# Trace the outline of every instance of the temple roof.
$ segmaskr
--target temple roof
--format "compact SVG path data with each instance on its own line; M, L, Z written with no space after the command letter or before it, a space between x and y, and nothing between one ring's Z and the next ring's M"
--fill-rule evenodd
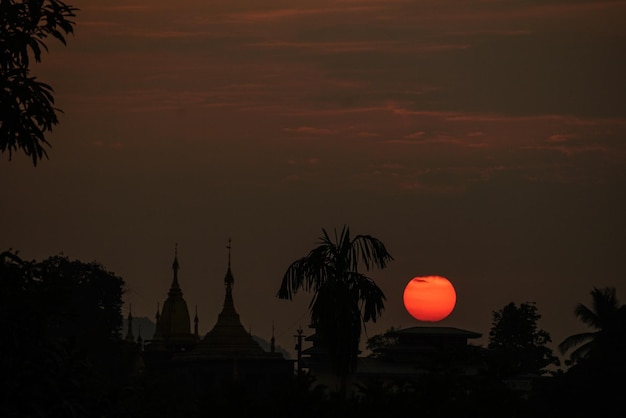
M410 335L411 336L438 336L455 337L476 338L480 338L482 334L457 328L451 327L429 326L416 326L408 328L396 330L389 333L389 335L396 336Z
M194 351L213 356L233 357L235 355L239 357L256 357L268 355L254 339L250 333L245 330L235 309L233 298L234 277L232 273L230 262L230 239L229 246L228 268L224 279L225 289L225 295L223 307L212 330L208 332Z
M158 311L157 325L153 340L164 340L168 341L175 340L194 340L190 330L190 317L187 304L183 297L183 293L178 282L178 275L179 265L177 257L177 249L176 247L174 260L172 265L173 273L172 283L169 290L167 298L159 315Z

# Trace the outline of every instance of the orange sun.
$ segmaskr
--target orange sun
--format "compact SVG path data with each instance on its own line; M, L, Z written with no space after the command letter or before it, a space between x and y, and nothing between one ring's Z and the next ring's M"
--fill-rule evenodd
M440 276L426 276L422 277L414 277L406 286L403 295L404 306L410 315L421 321L435 322L444 319L451 313L455 306L456 302L456 293L454 287L448 279Z

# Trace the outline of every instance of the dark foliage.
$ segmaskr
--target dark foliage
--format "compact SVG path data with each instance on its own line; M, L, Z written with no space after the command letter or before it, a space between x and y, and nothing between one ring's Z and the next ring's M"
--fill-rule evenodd
M51 257L41 262L23 260L13 251L0 252L0 329L4 330L0 348L0 382L3 388L0 403L0 416L32 416L37 417L94 416L97 410L99 416L106 416L115 405L133 365L135 348L120 339L123 280L96 263L84 263L59 256Z
M563 354L570 352L570 363L574 364L580 361L589 360L598 361L607 360L612 362L616 361L618 357L622 357L626 351L626 305L621 305L617 298L615 288L595 288L590 292L593 304L589 307L581 303L577 304L573 313L586 325L590 327L590 331L573 335L567 338L559 344L559 348Z
M462 352L438 358L421 373L393 379L382 376L372 376L355 381L358 390L347 397L317 382L315 376L305 372L294 374L291 384L262 397L251 397L235 384L210 393L197 393L192 380L176 373L157 373L140 367L140 346L120 339L123 280L96 263L72 261L62 256L50 257L40 262L23 260L13 251L0 252L0 324L3 334L0 345L0 417L115 417L140 418L164 416L192 418L207 417L226 410L232 416L326 418L401 416L409 414L425 418L463 416L527 418L556 417L610 417L623 415L622 396L626 393L623 343L626 330L623 305L612 303L613 298L599 298L618 309L604 309L597 305L591 312L613 313L601 321L606 334L597 334L588 356L578 358L569 369L537 378L527 389L511 388L502 372L504 363L508 371L534 371L549 358L543 349L529 357L519 354L543 346L550 337L535 326L539 317L533 304L509 305L495 313L489 348L466 346L464 364L483 364L485 352L511 350L517 355L507 359L508 363L494 362L468 373L465 369L451 366ZM384 333L380 339L370 338L371 347L393 344ZM594 292L593 295L611 296L612 292Z
M317 247L310 251L308 255L297 260L289 266L283 278L278 294L278 298L291 299L300 290L314 292L310 303L311 321L319 338L327 348L333 370L341 380L341 385L345 388L346 380L355 370L362 328L362 324L371 321L375 322L384 310L385 297L382 291L371 278L360 272L358 268L363 268L367 271L377 268L383 269L393 259L382 242L376 238L369 235L357 235L352 238L349 227L344 226L340 234L336 231L332 239L325 229Z
M372 336L372 337L367 340L366 348L370 351L369 357L378 358L382 356L381 352L378 350L388 347L396 345L398 342L398 338L392 335L392 333L397 330L393 327L390 327L385 333Z
M538 393L537 399L550 406L546 410L552 411L554 416L583 417L604 417L623 416L626 412L623 405L623 397L626 392L626 305L620 304L616 294L616 289L611 287L601 288L594 287L590 293L592 302L590 306L580 303L575 306L574 313L590 330L566 338L559 346L562 353L571 355L566 363L570 366L566 372L560 375Z
M521 303L518 308L512 301L499 311L493 312L493 318L492 327L489 333L489 340L488 347L494 355L495 366L500 374L504 376L509 376L525 374L535 374L542 375L547 372L547 367L551 365L559 366L559 360L547 345L551 342L550 334L546 331L538 328L537 322L541 318L534 303Z
M46 43L51 37L66 45L66 35L73 34L75 12L79 10L59 0L0 0L0 78L0 152L8 152L10 161L14 152L20 150L30 157L34 165L47 154L45 147L50 145L45 136L58 124L57 112L61 110L54 107L53 89L50 85L40 82L30 73L31 61L41 62L42 52L48 50Z

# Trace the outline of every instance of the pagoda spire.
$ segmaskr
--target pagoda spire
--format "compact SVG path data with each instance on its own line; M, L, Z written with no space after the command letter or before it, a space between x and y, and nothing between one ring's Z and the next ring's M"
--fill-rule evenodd
M225 288L225 296L222 311L218 316L225 318L229 318L234 321L238 323L239 321L239 316L237 313L234 305L233 294L234 277L232 273L231 266L231 239L229 238L228 244L226 247L228 250L228 265L224 280Z
M228 263L227 272L225 278L225 284L228 291L228 287L232 287L234 284L234 278L231 271L231 238L229 238L228 243L229 244L225 247L228 249Z
M178 280L178 274L180 266L178 259L178 243L176 243L172 268L173 273L171 285L168 294L167 298L163 304L160 314L157 318L157 325L153 340L160 340L185 344L194 340L190 325L191 322L187 304L183 297L183 293Z
M178 281L178 277L179 265L177 257L177 248L178 244L176 242L175 247L175 255L174 260L172 265L173 273L173 279L171 287L169 291L169 295L176 295L180 294L182 297L182 292Z
M125 337L127 341L134 342L134 336L132 330L132 324L133 320L132 313L132 305L129 304L129 311L127 319L127 325L128 327L126 337Z
M227 271L224 278L225 292L224 302L222 310L218 315L217 323L203 338L199 349L204 352L230 356L237 352L233 366L233 379L236 379L238 365L236 362L239 355L253 356L262 355L264 351L242 324L233 302L233 292L234 278L231 267L232 255L231 239L229 238L227 247L228 253L228 258Z
M231 266L231 239L229 238L228 244L226 247L228 250L228 265L226 274L224 279L224 283L226 288L224 303L222 313L227 315L238 316L235 310L232 292L232 290L234 283L234 277L232 273Z

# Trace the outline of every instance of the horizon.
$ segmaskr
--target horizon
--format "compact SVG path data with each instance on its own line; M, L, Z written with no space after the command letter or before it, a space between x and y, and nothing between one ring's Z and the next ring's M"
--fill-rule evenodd
M577 303L589 304L593 287L612 287L626 301L622 238L626 233L626 55L626 1L466 2L323 0L314 4L298 4L285 0L258 2L134 0L69 1L78 7L75 30L64 45L50 38L41 63L31 65L31 75L53 87L59 122L48 139L48 157L34 167L29 156L1 154L0 173L8 181L0 211L4 223L0 248L18 250L22 258L39 260L58 254L86 262L96 261L127 282L123 317L131 304L134 315L150 317L166 297L172 277L171 264L178 244L179 280L191 313L197 304L201 331L207 332L222 306L228 241L231 237L235 305L245 327L260 335L270 335L274 326L277 346L290 347L296 328L307 326L309 294L299 293L292 302L275 297L287 267L315 247L323 228L330 231L347 224L353 234L369 234L383 241L394 259L386 269L367 272L387 297L384 314L361 338L420 323L403 308L402 291L412 277L434 275L449 278L458 294L455 309L440 323L488 335L494 312L509 303L535 302L542 319L537 324L552 335L553 346L586 328L573 313Z

